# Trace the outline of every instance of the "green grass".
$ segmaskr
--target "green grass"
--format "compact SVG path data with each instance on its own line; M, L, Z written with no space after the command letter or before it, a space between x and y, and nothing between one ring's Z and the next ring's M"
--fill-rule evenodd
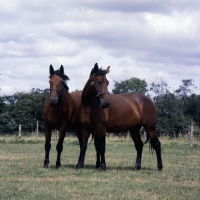
M9 136L0 136L0 199L21 199L39 199L43 200L48 199L88 199L146 199L150 200L161 199L167 199L171 200L178 199L194 199L199 200L200 196L200 142L196 140L194 146L190 147L186 139L174 140L170 140L165 138L161 139L162 147L162 155L164 168L162 172L158 172L156 166L156 155L149 152L149 144L145 145L143 153L142 166L141 170L137 171L132 170L135 162L136 152L133 143L130 139L125 139L111 138L107 139L106 154L107 169L104 173L94 169L95 159L96 157L93 142L89 143L85 163L85 169L75 170L79 154L79 150L78 139L71 137L66 137L61 158L62 167L58 170L55 169L56 155L56 143L57 139L53 137L50 155L50 164L48 169L43 169L44 153L44 138L41 136L37 142L34 137L27 137L19 139Z

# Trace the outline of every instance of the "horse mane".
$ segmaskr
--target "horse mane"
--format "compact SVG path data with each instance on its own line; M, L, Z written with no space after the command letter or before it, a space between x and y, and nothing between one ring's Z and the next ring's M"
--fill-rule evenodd
M64 89L65 88L68 92L69 88L66 83L67 82L63 82Z
M55 73L58 77L59 75L62 79L63 78L64 81L70 80L68 76L64 74L61 73L59 69L55 71L48 77L51 78Z
M90 102L89 98L90 100L90 96L88 96L89 94L89 90L88 90L91 83L91 76L86 83L83 89L81 97L81 100L84 106L85 106Z
M94 68L92 68L90 75L90 77L94 74L98 76L102 75L106 75L106 70L104 70L101 68L99 68L97 63L95 63Z

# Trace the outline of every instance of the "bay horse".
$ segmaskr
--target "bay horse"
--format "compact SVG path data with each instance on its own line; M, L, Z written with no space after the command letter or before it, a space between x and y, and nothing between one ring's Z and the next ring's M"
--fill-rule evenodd
M141 168L141 164L143 145L140 135L140 130L143 126L147 134L147 142L150 138L151 147L156 151L157 159L157 167L160 172L163 167L161 155L161 144L156 134L156 108L154 103L145 95L134 92L114 95L108 93L108 89L107 87L109 83L105 75L109 72L109 67L105 70L99 69L97 63L96 63L85 86L82 91L80 115L81 129L82 144L79 158L77 166L75 167L80 168L84 166L84 159L87 147L87 143L90 131L94 133L94 139L97 156L96 169L97 167L101 171L106 169L105 154L106 131L119 133L120 132L130 131L130 134L134 142L137 153L134 169L138 170Z
M45 153L44 168L48 168L49 162L49 154L51 147L51 138L52 130L56 129L60 132L58 142L56 147L57 151L57 155L56 168L59 168L61 165L60 158L63 148L63 143L65 135L67 130L77 130L79 121L78 118L78 114L80 109L81 103L81 95L82 91L72 92L74 93L69 93L68 88L66 81L69 80L68 76L64 74L64 67L61 65L60 69L55 70L51 64L49 68L50 72L50 81L49 79L50 86L50 94L46 100L44 104L43 112L44 120L45 145Z

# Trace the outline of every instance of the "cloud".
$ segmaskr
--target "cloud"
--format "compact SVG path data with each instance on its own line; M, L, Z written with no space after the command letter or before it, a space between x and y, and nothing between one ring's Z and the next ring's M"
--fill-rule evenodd
M108 90L112 90L114 83L112 80L120 81L134 77L145 79L149 84L156 80L157 77L163 77L173 87L178 88L182 79L188 79L193 78L200 92L200 82L198 77L200 61L200 41L199 34L200 30L199 19L200 2L196 0L188 1L184 0L180 1L171 0L166 3L157 0L137 1L126 0L122 2L118 0L114 1L109 0L95 1L90 0L82 1L78 0L70 1L59 0L55 2L50 2L46 0L28 2L20 0L12 1L9 0L4 2L0 0L1 5L0 10L0 27L1 31L0 38L0 77L0 95L11 94L24 90L29 92L32 87L43 89L48 87L49 65L51 64L58 69L62 63L66 73L70 79L68 83L71 91L78 89L82 89L89 75L91 69L96 62L103 67L111 66L111 71L108 76L110 82Z

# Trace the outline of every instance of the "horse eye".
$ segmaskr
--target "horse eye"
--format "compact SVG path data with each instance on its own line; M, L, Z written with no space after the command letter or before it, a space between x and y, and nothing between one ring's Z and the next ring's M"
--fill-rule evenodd
M103 84L102 83L102 81L98 81L99 85Z

